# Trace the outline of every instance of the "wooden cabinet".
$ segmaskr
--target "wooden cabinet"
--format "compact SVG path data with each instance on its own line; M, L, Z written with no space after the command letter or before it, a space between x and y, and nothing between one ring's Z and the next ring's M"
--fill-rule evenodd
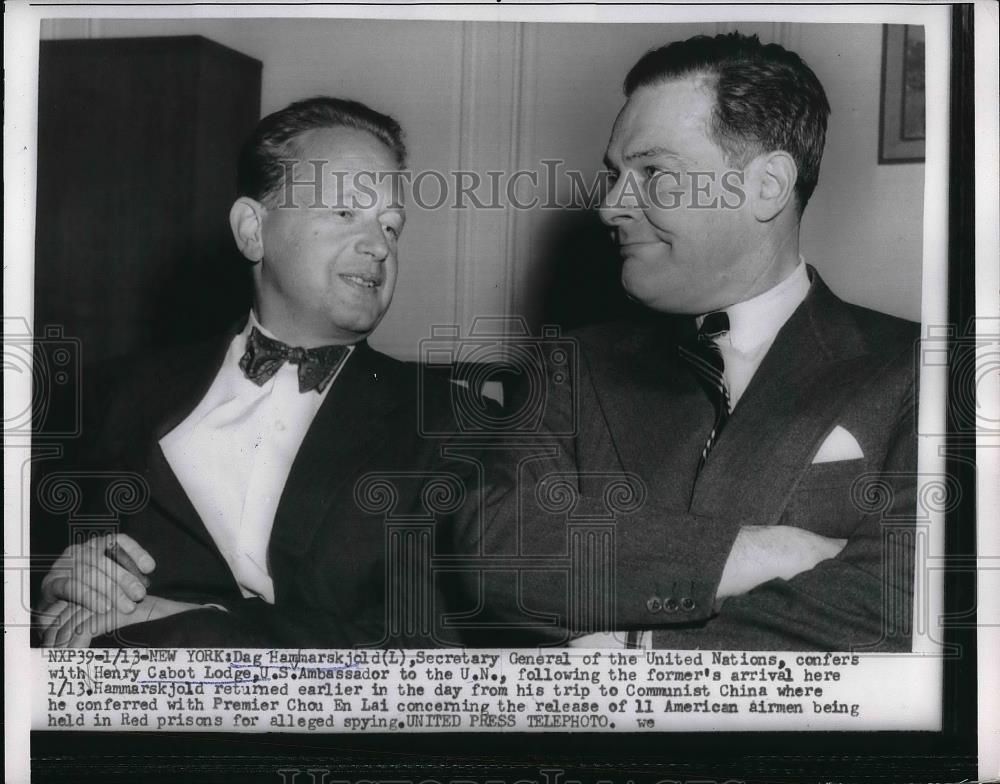
M35 293L35 335L47 325L61 325L66 336L80 338L83 364L95 363L145 347L185 341L218 329L246 310L249 302L249 273L231 238L227 214L234 198L237 151L260 117L261 62L200 36L176 37L42 41L40 53Z

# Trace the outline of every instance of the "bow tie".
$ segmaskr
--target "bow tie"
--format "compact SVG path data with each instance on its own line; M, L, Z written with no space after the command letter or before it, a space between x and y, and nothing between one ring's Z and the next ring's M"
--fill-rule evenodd
M348 355L348 346L332 345L309 349L291 346L264 335L254 326L248 337L246 350L239 362L239 366L248 379L260 387L274 376L285 362L298 365L299 392L303 393L313 390L321 394Z

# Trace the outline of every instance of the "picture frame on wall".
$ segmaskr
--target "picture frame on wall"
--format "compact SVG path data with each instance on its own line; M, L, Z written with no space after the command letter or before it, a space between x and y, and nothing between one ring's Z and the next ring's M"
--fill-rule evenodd
M924 27L919 25L887 25L883 25L883 49L879 157L879 164L906 163L921 163L925 161L925 64Z

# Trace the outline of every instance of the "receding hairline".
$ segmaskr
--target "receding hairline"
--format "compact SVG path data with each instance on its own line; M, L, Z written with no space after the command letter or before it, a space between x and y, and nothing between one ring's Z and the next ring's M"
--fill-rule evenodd
M342 124L334 125L332 124L305 129L288 138L284 143L283 148L294 157L302 157L304 144L308 144L307 137L320 136L326 134L341 135L345 137L343 143L350 143L350 137L357 139L365 139L376 143L396 165L400 169L402 164L392 146L374 132L365 128Z
M717 87L720 76L705 69L698 69L684 73L672 74L656 80L637 85L633 91L626 96L626 100L615 119L609 144L605 147L604 162L608 163L607 153L624 113L637 95L673 84L689 83L693 91L703 94L709 101L706 114L701 120L701 129L707 138L725 152L724 148L720 145L714 125L718 102ZM633 154L626 154L626 158L637 157ZM683 158L678 152L673 154Z
M675 73L665 74L636 85L632 91L626 95L628 99L645 88L653 88L672 83L690 81L695 89L701 89L707 91L714 99L717 94L717 90L720 74L711 66L703 65L694 67Z

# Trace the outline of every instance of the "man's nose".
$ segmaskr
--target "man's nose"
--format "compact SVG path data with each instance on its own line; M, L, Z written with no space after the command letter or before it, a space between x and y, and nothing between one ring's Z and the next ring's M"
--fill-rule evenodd
M374 260L380 262L384 261L389 253L389 244L385 236L383 226L376 220L367 225L364 232L357 240L356 249L359 253L369 256Z
M604 198L598 210L600 219L608 226L617 227L635 218L638 210L637 201L633 193L625 194L625 177L620 177Z

